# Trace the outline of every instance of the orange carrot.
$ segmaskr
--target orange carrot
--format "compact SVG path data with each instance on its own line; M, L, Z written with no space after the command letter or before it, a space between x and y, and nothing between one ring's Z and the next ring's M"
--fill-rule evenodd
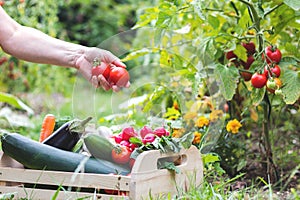
M44 118L41 129L39 142L43 142L46 138L52 134L55 126L55 116L51 114L47 114Z

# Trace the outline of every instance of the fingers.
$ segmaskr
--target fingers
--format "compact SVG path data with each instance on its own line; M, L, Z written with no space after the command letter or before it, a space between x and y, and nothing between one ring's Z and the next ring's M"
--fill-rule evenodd
M98 78L98 82L105 91L107 91L111 89L111 87L109 83L105 78L103 75L99 75Z
M99 85L106 91L110 90L111 88L113 91L114 92L119 92L121 89L121 87L119 87L116 85L112 85L107 81L103 75L99 75L98 77L94 76L92 77L95 78L96 78L97 83L97 87L99 87ZM125 88L129 88L130 86L130 82L128 82L125 86Z
M115 60L111 63L118 67L126 68L126 65L122 62L119 60Z

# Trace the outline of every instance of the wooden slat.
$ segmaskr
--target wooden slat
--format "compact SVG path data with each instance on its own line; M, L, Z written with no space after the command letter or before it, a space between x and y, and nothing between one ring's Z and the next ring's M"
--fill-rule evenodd
M54 190L37 189L17 187L12 187L0 186L0 193L2 194L9 193L13 193L15 198L14 199L26 198L30 199L41 200L47 200L51 199L54 195L56 191ZM57 196L56 200L72 200L80 198L86 197L85 199L93 199L109 200L113 199L116 200L124 200L129 199L129 197L113 195L99 194L88 193L82 192L61 191L60 191Z
M63 172L55 171L29 170L31 169L20 169L5 167L0 167L0 181L18 182L27 183L41 184L52 185L60 185L78 187L98 188L105 189L119 189L125 191L129 191L130 177L118 175L96 174Z

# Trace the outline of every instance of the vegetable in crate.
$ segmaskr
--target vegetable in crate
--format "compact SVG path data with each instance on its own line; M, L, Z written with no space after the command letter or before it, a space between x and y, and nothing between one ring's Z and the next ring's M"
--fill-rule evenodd
M27 168L41 170L47 170L62 171L73 172L77 169L80 164L84 170L85 173L96 173L105 174L116 173L123 175L127 175L130 171L129 169L111 162L99 159L91 158L87 156L80 154L63 150L47 145L38 142L16 133L4 133L1 135L2 149L4 153L17 161L22 164Z
M44 139L43 144L46 144L63 150L72 151L72 150L81 137L84 131L87 124L87 123L93 118L89 117L83 120L75 119L74 119L65 123L59 128L50 136L45 140Z
M84 143L89 152L93 157L110 161L112 161L111 153L114 148L114 144L113 144L106 138L102 136L95 134L94 134L90 133L92 134L87 134L84 138Z
M42 124L40 134L39 142L42 142L52 134L54 130L55 126L56 120L55 116L51 114L47 114L44 118Z

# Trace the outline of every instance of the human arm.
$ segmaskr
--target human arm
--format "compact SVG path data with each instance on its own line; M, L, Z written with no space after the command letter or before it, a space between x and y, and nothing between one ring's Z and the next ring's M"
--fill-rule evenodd
M31 62L56 65L60 66L76 68L82 75L96 87L102 86L106 90L111 88L115 91L119 91L119 88L111 85L105 80L103 76L95 77L92 76L91 71L93 64L93 60L96 58L108 64L113 64L118 67L127 67L118 58L108 51L94 47L87 47L80 45L71 43L54 38L36 29L20 25L15 21L0 7L0 47L7 53L20 59ZM129 87L129 82L127 86Z

